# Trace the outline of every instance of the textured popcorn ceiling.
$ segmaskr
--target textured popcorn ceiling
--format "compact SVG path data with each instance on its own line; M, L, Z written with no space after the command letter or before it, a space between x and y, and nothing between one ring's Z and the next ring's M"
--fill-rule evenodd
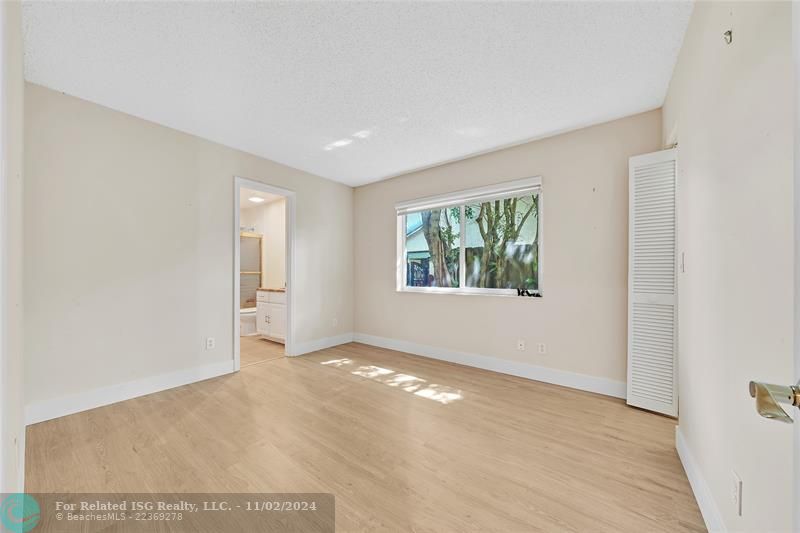
M693 5L687 2L417 3L321 3L29 2L24 5L26 78L32 82L351 185L359 185L431 165L660 107L663 100Z

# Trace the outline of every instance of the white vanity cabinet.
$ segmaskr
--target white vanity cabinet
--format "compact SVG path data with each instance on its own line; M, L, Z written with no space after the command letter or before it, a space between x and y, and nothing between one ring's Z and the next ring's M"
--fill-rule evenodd
M257 333L262 336L271 340L284 343L286 334L286 295L285 291L264 290L260 289L257 292L257 302L256 317Z

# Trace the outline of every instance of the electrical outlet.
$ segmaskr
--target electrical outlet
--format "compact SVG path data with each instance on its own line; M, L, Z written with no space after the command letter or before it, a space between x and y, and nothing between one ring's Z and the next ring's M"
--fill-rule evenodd
M209 337L207 338L206 339L206 350L211 350L215 349L215 338L213 337Z
M732 471L731 486L731 494L732 502L736 511L738 516L742 516L742 493L743 483L741 479L738 474L734 471Z
M525 349L525 342L523 339L519 339L517 342L517 350L522 351L526 350Z
M537 346L539 355L540 354L545 354L547 353L546 348L546 344L544 343L539 343Z

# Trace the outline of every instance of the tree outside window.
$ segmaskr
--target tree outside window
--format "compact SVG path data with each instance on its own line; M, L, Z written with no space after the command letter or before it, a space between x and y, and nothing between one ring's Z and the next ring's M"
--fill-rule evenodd
M529 194L479 201L405 214L405 287L427 287L502 290L526 289L535 291L539 290L539 192Z

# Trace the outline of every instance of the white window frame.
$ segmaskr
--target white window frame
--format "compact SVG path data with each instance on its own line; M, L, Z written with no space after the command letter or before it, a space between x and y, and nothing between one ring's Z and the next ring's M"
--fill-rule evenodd
M469 204L521 196L528 194L538 194L537 228L538 238L538 283L537 290L529 292L538 296L542 296L543 251L542 210L543 200L541 176L537 176L476 188L401 202L395 205L397 222L397 267L396 290L402 292L444 294L518 297L518 289L505 289L474 287L466 287L465 242L465 221L464 205ZM406 250L406 215L426 210L455 206L460 206L460 217L459 287L406 287L407 273Z

